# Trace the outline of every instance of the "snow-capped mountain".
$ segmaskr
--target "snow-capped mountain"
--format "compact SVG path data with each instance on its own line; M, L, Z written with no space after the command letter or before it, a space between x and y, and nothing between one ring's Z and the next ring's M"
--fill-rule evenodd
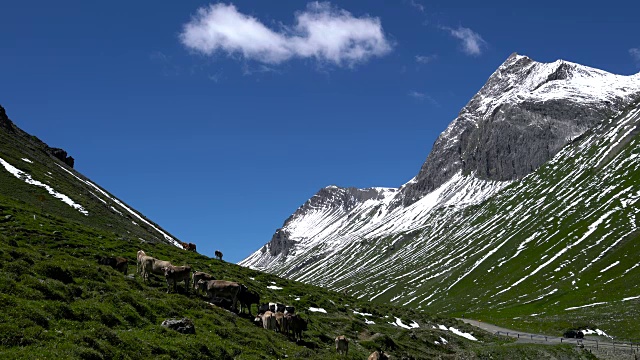
M435 308L452 313L507 309L517 315L536 312L548 314L598 303L601 309L615 303L616 310L627 305L623 300L640 295L640 252L634 240L638 238L636 214L640 197L640 165L638 128L640 124L640 75L622 76L560 60L546 65L515 54L504 62L437 140L419 174L398 189L348 189L331 186L324 188L297 210L267 244L239 264L338 290L346 290L357 296L424 308Z

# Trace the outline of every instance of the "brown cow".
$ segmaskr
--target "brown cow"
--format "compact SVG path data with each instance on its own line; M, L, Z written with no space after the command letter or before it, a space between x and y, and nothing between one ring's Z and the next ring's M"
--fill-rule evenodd
M291 317L289 325L290 328L293 332L294 338L297 342L297 340L302 340L302 332L308 329L308 325L307 321L302 318L299 314L292 314Z
M161 260L148 256L141 256L142 268L142 276L144 281L148 281L149 274L152 273L159 275L164 275L164 268L173 265L169 261L165 261Z
M238 283L229 281L221 280L198 280L198 287L204 286L206 292L209 298L213 300L215 298L221 298L229 300L231 303L231 309L237 312L237 301L241 286Z
M190 242L190 243L187 244L187 249L185 250L196 252L196 244Z
M249 312L249 315L251 315L251 305L255 303L259 309L260 298L259 294L255 292L249 290L246 286L241 284L241 289L239 294L238 299L240 303L240 312L242 313L244 308L247 308Z
M104 257L99 260L99 264L109 266L118 271L124 273L122 274L127 275L128 269L128 261L126 258L120 257Z
M198 271L193 273L192 278L192 285L196 294L198 293L200 289L202 289L204 293L204 287L202 286L199 287L198 284L200 280L215 280L215 278L211 275L207 273Z
M347 338L343 335L339 335L341 336L336 337L335 342L336 347L336 351L340 354L348 355L348 346L349 342Z
M168 288L166 289L168 294L170 290L171 284L173 284L174 292L177 292L177 282L184 281L185 285L185 293L189 293L189 283L191 276L191 266L175 266L171 265L164 268L164 273Z
M377 351L375 351L369 355L368 360L387 360L389 359L388 355L383 352L385 351L379 350Z

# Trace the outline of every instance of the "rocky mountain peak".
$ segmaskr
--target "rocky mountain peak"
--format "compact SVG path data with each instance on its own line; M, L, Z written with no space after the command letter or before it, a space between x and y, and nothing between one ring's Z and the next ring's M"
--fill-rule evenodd
M565 145L604 119L620 111L640 95L640 77L615 75L596 69L562 60L549 63L536 62L528 57L514 53L505 60L435 142L430 153L417 176L402 188L394 200L394 206L408 206L444 183L457 173L472 174L480 179L504 181L519 179L527 175L552 157Z

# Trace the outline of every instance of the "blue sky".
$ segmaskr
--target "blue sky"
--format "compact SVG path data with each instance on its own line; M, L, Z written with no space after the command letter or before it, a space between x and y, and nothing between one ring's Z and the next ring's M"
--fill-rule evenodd
M0 102L17 125L52 146L65 148L76 160L75 168L182 240L196 243L200 252L210 256L219 248L229 261L239 261L268 241L282 222L320 188L329 185L364 187L398 187L416 175L436 138L497 67L514 51L545 63L561 58L623 75L640 72L640 6L630 1L587 2L581 1L494 2L397 0L312 2L296 1L239 1L220 3L199 1L123 1L9 2L3 5L0 26Z

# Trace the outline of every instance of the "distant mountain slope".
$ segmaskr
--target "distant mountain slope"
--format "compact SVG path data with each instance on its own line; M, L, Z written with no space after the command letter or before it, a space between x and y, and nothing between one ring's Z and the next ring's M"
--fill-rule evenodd
M399 189L377 189L380 199L355 200L349 209L333 205L331 194L360 191L356 189L325 188L316 195L328 199L323 206L311 207L312 199L294 213L269 243L239 264L338 290L346 289L356 296L455 314L484 314L504 323L532 322L544 323L546 319L583 318L587 321L598 321L611 332L626 335L640 332L640 327L632 321L635 310L640 292L640 252L636 219L640 194L640 168L638 127L640 123L640 76L621 77L574 65L568 67L584 77L601 79L580 87L562 61L543 78L570 78L566 84L533 86L537 82L520 79L493 98L521 99L509 91L531 83L530 97L547 97L540 105L550 103L550 110L538 109L539 113L554 113L556 120L517 125L523 118L504 115L499 122L523 128L520 139L560 147L552 157L527 175L511 172L513 178L498 176L493 180L478 167L469 167L456 149L449 162L442 160L438 175L431 169L437 156L432 152L418 176ZM465 131L482 134L488 131L472 122L461 128L459 117L437 140L433 150L448 149L447 145L464 143ZM552 128L565 129L549 136L531 135L529 128L545 129L550 122ZM505 64L523 63L533 69L540 68L525 57L511 56ZM563 101L537 91L545 86L550 86L549 93L562 88ZM483 101L482 90L470 104ZM520 106L510 103L511 114ZM472 149L481 148L479 139ZM495 161L504 161L502 154Z
M16 126L8 117L4 108L0 106L0 160L0 194L19 200L31 205L35 205L44 212L60 214L87 225L114 232L124 238L156 242L164 242L179 246L178 241L165 230L72 168L74 161L64 150L50 147L34 136L28 134Z

